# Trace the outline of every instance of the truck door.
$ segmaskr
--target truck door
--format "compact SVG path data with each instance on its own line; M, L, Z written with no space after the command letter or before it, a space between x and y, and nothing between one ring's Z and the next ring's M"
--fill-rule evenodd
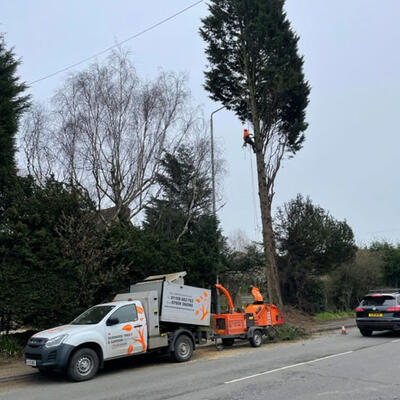
M144 317L144 312L141 316L142 307L133 303L118 308L107 320L106 327L108 358L145 352L147 347L147 330L146 321Z

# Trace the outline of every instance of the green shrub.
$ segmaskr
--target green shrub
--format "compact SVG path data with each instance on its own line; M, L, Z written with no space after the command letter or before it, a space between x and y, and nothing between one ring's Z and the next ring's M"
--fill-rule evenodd
M0 357L3 358L21 357L23 353L23 347L19 342L17 338L13 335L0 335Z
M305 329L301 327L294 325L288 324L280 326L275 326L270 329L268 335L268 341L285 341L294 340L307 337L309 335Z
M384 262L380 253L365 249L358 249L355 259L338 267L338 268L328 275L325 284L326 303L325 310L346 310L353 309L357 306L364 295L371 289L380 287L384 284L382 276L383 266Z
M27 331L11 334L0 334L0 359L22 357L24 348L29 338L34 334L38 332L37 330L27 330Z

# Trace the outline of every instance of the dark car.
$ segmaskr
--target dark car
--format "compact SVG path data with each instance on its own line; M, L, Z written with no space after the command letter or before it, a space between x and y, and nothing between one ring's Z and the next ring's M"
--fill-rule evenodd
M387 289L383 290L378 290L370 291L362 300L360 304L356 309L356 320L357 326L363 336L372 336L373 331L394 330L400 330L400 289Z

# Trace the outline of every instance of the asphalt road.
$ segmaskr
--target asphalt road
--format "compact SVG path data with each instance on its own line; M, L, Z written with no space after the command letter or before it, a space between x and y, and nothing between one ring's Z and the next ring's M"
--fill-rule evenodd
M386 333L376 334L370 338L361 337L357 329L350 329L347 335L342 335L338 332L327 334L308 340L290 343L266 345L255 350L247 345L236 346L218 352L213 348L202 349L196 352L191 362L179 364L171 363L163 358L145 357L134 357L128 360L107 364L106 369L91 381L80 383L70 383L60 375L44 376L38 375L21 382L0 384L0 399L34 399L71 400L75 399L118 400L138 399L149 400L185 399L192 400L204 399L215 400L246 400L335 399L367 400L372 399L400 399L400 381L399 377L400 355L400 338L398 334Z

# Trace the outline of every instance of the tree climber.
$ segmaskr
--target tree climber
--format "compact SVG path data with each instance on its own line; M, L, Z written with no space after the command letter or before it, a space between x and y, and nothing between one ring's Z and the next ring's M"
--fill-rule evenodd
M248 145L247 144L251 145L252 148L254 153L256 153L255 143L254 142L248 130L246 129L244 129L243 136L244 143L243 145L244 147Z
M251 290L251 294L253 295L254 300L254 304L259 304L264 302L263 296L262 295L258 287L254 286L250 286Z

